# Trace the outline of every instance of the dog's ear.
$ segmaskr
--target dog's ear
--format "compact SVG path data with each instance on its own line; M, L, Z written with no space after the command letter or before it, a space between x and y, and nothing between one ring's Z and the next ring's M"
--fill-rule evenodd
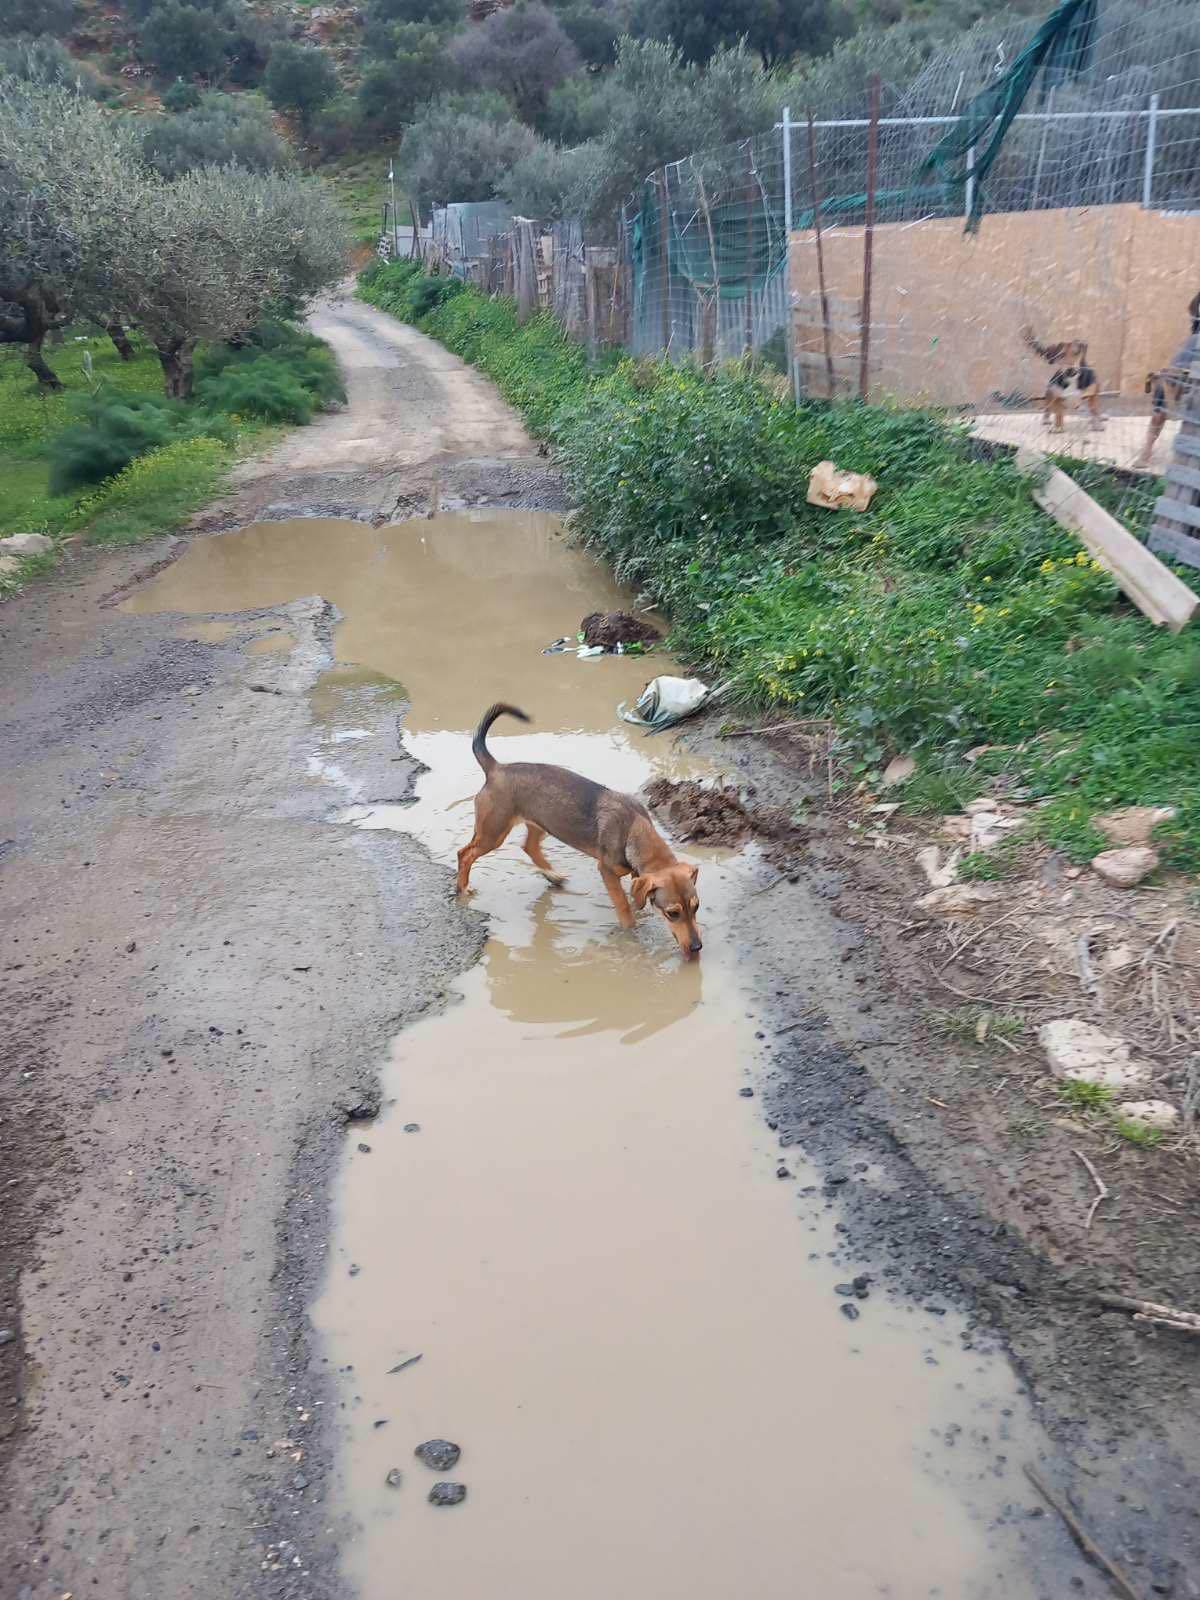
M636 908L640 911L644 908L650 895L655 887L651 878L647 876L635 876L631 885L631 892Z
M694 884L696 882L700 868L698 864L688 864L687 869Z

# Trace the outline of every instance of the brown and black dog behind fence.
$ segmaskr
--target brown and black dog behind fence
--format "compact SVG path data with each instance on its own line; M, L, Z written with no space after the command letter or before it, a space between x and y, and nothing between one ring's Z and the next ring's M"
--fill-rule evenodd
M1043 345L1035 337L1030 327L1021 329L1025 344L1053 368L1043 399L1043 421L1053 421L1055 431L1062 432L1067 401L1086 405L1091 415L1091 428L1103 429L1104 422L1099 403L1099 384L1097 374L1087 361L1088 346L1085 341L1075 340Z
M559 766L523 762L499 763L487 748L486 736L495 719L506 714L528 723L531 719L518 708L498 702L485 712L472 740L472 750L486 778L475 800L475 828L471 839L458 853L457 892L467 893L472 867L480 857L498 849L518 822L527 825L523 849L537 869L557 888L563 883L541 848L547 834L594 858L622 927L633 927L635 919L621 879L632 874L631 892L638 911L649 902L662 914L685 957L694 959L703 947L696 919L699 906L696 884L699 867L677 859L641 802Z
M1200 291L1189 302L1188 312L1191 326L1190 336L1174 354L1167 366L1147 374L1145 392L1152 395L1152 408L1146 437L1142 449L1133 465L1139 469L1149 467L1154 448L1169 416L1181 413L1193 363L1200 358Z

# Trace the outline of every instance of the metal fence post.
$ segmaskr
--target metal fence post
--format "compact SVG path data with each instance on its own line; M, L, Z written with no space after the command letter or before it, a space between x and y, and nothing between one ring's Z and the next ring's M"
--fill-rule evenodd
M1153 185L1153 173L1156 147L1159 95L1155 93L1150 96L1143 174L1142 206L1147 209L1151 208Z
M975 187L974 169L975 165L975 146L973 145L968 148L966 155L965 212L967 219L971 217L974 203Z
M786 320L785 324L787 361L792 385L794 400L798 405L800 396L799 373L794 351L791 268L792 205L791 130L790 107L784 106L782 113L782 141L784 200L784 228L785 232L783 269L784 275Z

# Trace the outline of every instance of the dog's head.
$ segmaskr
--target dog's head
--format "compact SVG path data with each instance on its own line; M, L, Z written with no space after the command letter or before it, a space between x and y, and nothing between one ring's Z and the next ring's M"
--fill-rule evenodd
M644 875L634 876L631 889L635 905L641 911L650 900L667 921L685 959L694 959L702 950L702 941L696 920L699 904L696 882L699 869L697 865L676 861L668 866Z

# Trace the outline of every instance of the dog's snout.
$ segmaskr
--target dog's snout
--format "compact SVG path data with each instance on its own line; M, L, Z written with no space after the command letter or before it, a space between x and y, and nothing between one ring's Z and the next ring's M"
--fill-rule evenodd
M703 947L702 941L698 936L694 936L689 943L689 952L694 955L700 953Z

